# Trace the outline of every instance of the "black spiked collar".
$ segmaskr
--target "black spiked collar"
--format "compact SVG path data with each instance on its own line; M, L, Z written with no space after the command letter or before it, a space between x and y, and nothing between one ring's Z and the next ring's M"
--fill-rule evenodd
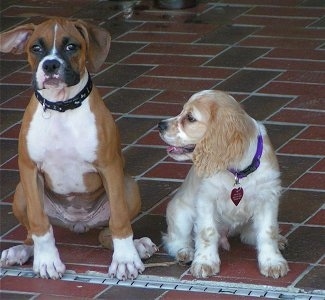
M77 108L81 106L83 101L88 97L92 90L92 81L89 73L88 75L88 79L87 83L83 89L74 97L70 99L63 101L53 102L46 99L36 90L35 91L35 95L37 99L41 104L43 108L44 112L48 109L53 110L60 112L64 112L67 110L73 109Z

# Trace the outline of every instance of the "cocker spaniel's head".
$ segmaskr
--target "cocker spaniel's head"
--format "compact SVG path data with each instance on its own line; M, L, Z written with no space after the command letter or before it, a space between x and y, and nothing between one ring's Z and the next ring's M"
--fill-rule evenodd
M232 97L224 92L212 90L207 90L196 93L192 96L184 106L182 111L178 116L159 122L158 127L161 137L166 143L170 145L167 149L168 154L176 160L192 160L199 176L209 176L218 171L222 171L236 166L242 158L252 139L256 135L256 131L253 119L243 110L238 102Z

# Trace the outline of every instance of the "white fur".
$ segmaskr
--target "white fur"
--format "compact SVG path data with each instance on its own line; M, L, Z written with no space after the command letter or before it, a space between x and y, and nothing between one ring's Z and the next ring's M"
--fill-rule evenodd
M113 238L114 251L111 264L109 268L109 275L112 277L116 277L121 280L132 279L137 278L138 274L143 272L145 268L135 247L133 240L133 236L128 236L130 237L120 239L116 238Z
M34 243L34 255L33 270L41 276L39 277L46 278L59 279L65 271L65 266L60 259L58 250L55 245L55 241L52 226L50 229L45 235L41 236L32 235Z
M88 99L86 99L81 107L76 110L63 112L50 111L51 114L49 118L44 118L43 113L43 107L39 105L30 124L30 128L27 137L28 151L33 161L37 162L39 170L50 175L53 191L60 194L68 194L71 192L87 192L86 188L84 184L82 175L88 172L95 171L92 163L96 158L96 151L98 144L97 135L97 131L94 114L90 110ZM55 146L52 146L55 139Z
M30 257L33 256L33 246L22 244L23 245L18 245L11 247L8 249L2 251L1 255L0 266L12 265L19 264L17 265L22 265L27 262Z
M228 170L215 171L211 176L198 176L195 166L192 167L184 182L168 206L166 212L168 231L163 240L168 253L181 262L192 262L191 271L195 277L202 278L217 274L220 269L220 260L218 252L218 244L228 250L230 246L226 236L240 234L242 241L249 244L256 245L259 268L263 275L276 278L286 275L289 269L286 261L280 253L279 248L283 248L284 237L279 236L277 218L279 198L281 192L280 179L280 172L274 162L274 155L272 147L268 142L266 130L262 124L254 121L256 134L252 133L249 145L244 154L242 159L233 166L240 170L250 165L255 154L257 145L257 133L261 131L264 141L264 147L260 165L258 169L244 178L240 179L240 183L244 191L244 195L238 206L235 206L230 197L235 181L234 175ZM167 132L161 131L161 137L166 140ZM198 94L203 97L207 92Z

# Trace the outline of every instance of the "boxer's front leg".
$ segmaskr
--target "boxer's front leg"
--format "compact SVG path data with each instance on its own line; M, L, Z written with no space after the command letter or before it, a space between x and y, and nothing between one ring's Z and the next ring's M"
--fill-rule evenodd
M43 202L44 194L44 185L43 178L38 174L37 169L32 162L25 159L22 154L19 164L20 168L21 183L26 203L26 208L27 212L26 217L20 215L20 219L25 219L25 225L28 231L28 236L31 237L34 243L34 255L33 270L43 278L48 278L57 279L62 277L62 275L65 271L65 265L61 262L58 250L56 246L52 227L47 216L44 211L44 206Z
M98 168L102 177L105 189L109 196L111 216L110 217L109 226L112 236L114 250L111 264L109 268L109 275L122 280L136 278L139 273L143 272L145 268L135 247L133 240L133 235L125 192L124 183L123 162L120 154L116 153L108 162L105 168Z

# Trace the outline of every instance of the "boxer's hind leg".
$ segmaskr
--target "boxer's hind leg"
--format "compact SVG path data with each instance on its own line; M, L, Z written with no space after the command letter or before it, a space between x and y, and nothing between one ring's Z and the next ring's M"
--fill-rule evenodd
M129 211L130 220L132 220L139 214L141 207L141 201L139 189L138 185L132 177L126 174L124 178L125 186L125 194ZM134 244L141 258L148 258L154 254L158 249L156 245L147 237L142 238L134 240ZM102 245L107 248L113 249L112 235L108 227L106 227L99 233L99 240Z
M13 204L13 212L15 216L23 226L25 226L27 230L27 237L23 244L11 247L8 249L2 251L1 255L0 264L1 266L10 265L17 265L15 264L21 265L27 262L31 256L33 256L34 247L33 246L33 241L31 237L29 223L27 215L27 206L21 183L19 183L16 188Z

